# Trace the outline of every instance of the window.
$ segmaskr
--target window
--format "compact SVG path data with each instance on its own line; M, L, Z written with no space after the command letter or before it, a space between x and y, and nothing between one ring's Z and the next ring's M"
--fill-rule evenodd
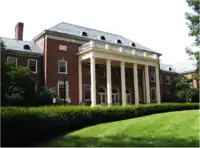
M7 62L10 63L15 63L16 67L17 65L17 58L15 57L7 57Z
M172 71L172 69L173 68L169 67L169 71Z
M65 74L67 74L67 62L65 61L59 60L58 63L58 73Z
M99 76L104 77L105 77L105 67L103 66L99 66L99 71L98 69L99 75Z
M127 78L131 77L132 73L131 74L132 70L130 69L125 69L125 75Z
M86 32L82 32L82 36L87 36L87 33Z
M136 46L135 43L130 44L134 47Z
M23 49L28 50L30 50L30 46L29 45L25 45L24 44Z
M119 104L119 93L117 89L115 88L113 89L112 90L112 100L113 104Z
M84 84L84 100L91 100L91 92L90 85L88 84Z
M59 44L59 50L66 51L67 51L67 47L68 46L64 45Z
M60 99L64 99L64 98L68 99L68 83L69 82L65 81L65 85L64 86L64 81L58 81L58 87L57 85L58 91L58 96Z
M170 84L170 76L165 76L165 80L166 84Z
M37 73L37 60L33 59L28 59L28 67L33 73Z
M142 101L143 99L143 91L142 87L139 87L139 101Z
M121 41L121 40L118 39L117 42L119 44L123 43Z
M106 104L107 102L105 89L103 88L99 88L98 91L98 99L100 100L100 104Z
M90 76L90 65L83 65L83 75L86 76Z
M156 94L154 86L152 89L151 87L151 100L154 101L156 100Z
M155 82L155 73L154 72L150 72L150 80L153 82Z
M127 104L131 104L132 102L131 97L131 93L129 89L126 89L126 98Z
M103 36L100 37L101 40L105 40L105 37Z

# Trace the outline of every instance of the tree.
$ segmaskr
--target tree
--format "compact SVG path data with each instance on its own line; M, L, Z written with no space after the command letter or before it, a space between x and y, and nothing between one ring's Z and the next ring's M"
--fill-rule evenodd
M1 38L0 39L0 50L5 49L5 46Z
M13 63L2 63L2 73L1 71L2 77L1 82L2 90L2 94L1 94L4 99L4 103L6 104L19 105L30 105L33 103L35 96L36 92L35 87L35 79L32 73L27 67L19 66L15 66L15 64Z
M187 24L190 30L189 35L192 36L196 37L195 42L196 46L199 47L200 43L200 32L199 27L200 29L199 16L200 12L199 5L199 0L187 0L185 1L189 4L187 5L192 8L193 12L193 13L186 12L186 18L188 21L188 23ZM189 48L187 46L186 51L186 53L188 53L190 57L190 59L192 59L196 61L196 70L194 74L194 79L198 80L198 84L199 82L199 76L200 76L199 72L200 72L199 66L200 64L199 62L200 58L199 60L200 51L193 51Z

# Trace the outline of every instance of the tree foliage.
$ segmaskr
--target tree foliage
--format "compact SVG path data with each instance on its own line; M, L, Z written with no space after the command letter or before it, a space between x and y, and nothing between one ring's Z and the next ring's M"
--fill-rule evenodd
M200 12L199 7L199 0L186 0L188 4L188 6L192 8L193 12L193 13L188 12L184 13L186 14L186 19L188 20L187 24L190 30L189 35L192 36L196 37L195 41L197 46L199 46L200 44L200 36L199 31L200 33L199 27L200 29L199 16Z
M5 47L5 46L1 38L0 39L0 50L4 49Z
M1 93L3 101L2 103L4 104L15 105L30 105L33 103L35 96L36 92L35 87L36 82L34 77L32 73L27 67L19 66L15 66L15 64L13 63L3 63L1 64L2 68L2 73L1 71L2 76L1 83L2 93Z

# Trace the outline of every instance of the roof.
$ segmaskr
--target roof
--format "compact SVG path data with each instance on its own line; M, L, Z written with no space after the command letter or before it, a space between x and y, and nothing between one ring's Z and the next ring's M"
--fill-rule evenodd
M5 44L7 50L19 51L22 52L39 54L43 54L43 52L34 42L30 41L24 41L8 38L0 37L0 41L1 39L4 43L4 46ZM29 49L24 49L24 45L28 45L30 47L30 51Z
M161 54L142 45L136 42L126 38L120 35L110 33L102 31L89 28L72 24L67 23L63 22L60 23L54 26L47 30L48 31L56 32L59 33L66 34L70 35L87 39L92 40L97 40L102 41L101 38L101 36L104 36L105 38L104 42L110 43L112 44L116 44L120 45L117 42L117 40L121 40L121 44L122 46L126 46L136 48L140 50L148 51L153 53L157 53L157 54L161 55ZM82 34L84 31L87 35L88 36L83 36ZM135 45L135 47L132 46L132 43L136 44ZM36 37L36 38L40 37L41 33L40 35ZM35 41L35 38L34 39Z
M164 64L160 63L160 69L166 72L170 72L177 73L176 69L171 65L169 64Z

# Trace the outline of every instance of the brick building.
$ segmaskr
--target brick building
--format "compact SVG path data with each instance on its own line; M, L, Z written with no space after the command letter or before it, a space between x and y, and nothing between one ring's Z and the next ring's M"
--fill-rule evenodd
M146 47L138 43L119 35L65 23L58 24L49 29L42 32L33 39L33 41L23 41L23 23L17 23L15 31L15 39L1 38L6 46L6 50L2 53L2 62L9 61L15 61L17 65L28 66L35 74L38 79L38 84L43 84L48 88L56 87L58 99L66 97L69 103L74 105L84 103L94 106L100 104L108 105L123 104L121 105L132 104L161 102L161 99L165 92L170 93L171 82L176 75L178 75L173 67L169 65L160 64L159 58L161 54ZM66 86L66 93L64 93L64 81Z

